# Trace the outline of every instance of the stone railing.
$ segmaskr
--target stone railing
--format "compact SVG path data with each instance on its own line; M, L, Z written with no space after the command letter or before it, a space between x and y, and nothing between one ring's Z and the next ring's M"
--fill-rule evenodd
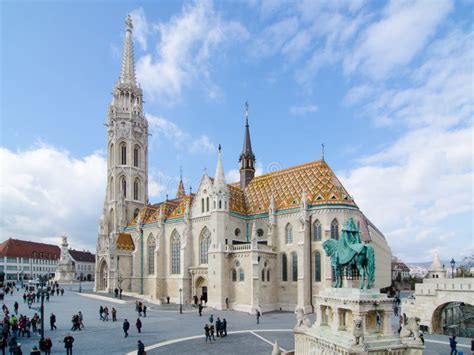
M233 252L248 251L252 250L251 243L246 243L246 244L226 245L226 252ZM258 244L257 246L257 250L260 251L273 252L275 251L275 247L262 244Z
M465 278L443 279L428 279L423 280L423 284L416 284L415 289L415 294L427 296L432 295L436 295L438 291L461 291L474 292L474 278Z

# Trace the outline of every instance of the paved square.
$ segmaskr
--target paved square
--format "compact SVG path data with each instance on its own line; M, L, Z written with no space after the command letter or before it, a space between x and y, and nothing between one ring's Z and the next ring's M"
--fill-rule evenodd
M136 354L137 340L141 339L147 347L147 354L271 354L272 344L277 338L282 349L287 351L295 349L292 331L295 321L295 315L289 312L277 312L265 314L261 317L260 324L256 324L255 316L235 311L217 311L205 309L201 318L195 310L186 309L181 316L174 305L164 306L149 305L146 318L141 318L143 325L142 333L138 334L135 325L137 317L133 298L125 296L121 304L111 296L101 299L91 298L97 296L90 292L91 285L84 285L84 294L77 293L77 285L71 286L65 285L65 295L50 297L50 301L45 303L45 336L49 336L53 341L53 354L66 353L62 341L66 333L71 333L75 339L74 346L74 354ZM223 339L217 338L215 342L205 343L203 326L208 322L210 314L228 321L228 336ZM446 336L427 336L427 354L446 354L449 348ZM6 296L4 302L12 312L14 301L20 302L19 313L31 317L36 311L28 309L22 298L22 292L15 292L13 296ZM118 322L100 322L98 311L100 305L108 306L109 310L114 306L117 310ZM71 316L79 311L83 312L85 328L81 331L71 332ZM32 335L31 338L19 338L24 354L29 353L34 345L38 345L39 335ZM131 323L130 337L124 338L122 324L125 317ZM57 330L49 331L49 317L52 311L57 317ZM459 339L459 350L467 352L469 339Z

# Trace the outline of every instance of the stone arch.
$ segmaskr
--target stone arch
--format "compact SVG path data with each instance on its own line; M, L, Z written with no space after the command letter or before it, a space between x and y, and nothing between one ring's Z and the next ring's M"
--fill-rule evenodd
M472 337L474 332L469 333L469 329L473 329L474 321L474 306L471 304L462 302L458 299L450 302L445 302L437 306L432 313L431 322L431 333L442 334L451 336L453 335L465 337Z
M102 259L99 264L98 271L97 289L100 290L107 290L108 288L108 265L105 259Z
M195 284L195 292L194 294L198 296L198 299L202 302L203 300L206 304L207 303L208 297L208 280L203 275L199 275L196 279Z

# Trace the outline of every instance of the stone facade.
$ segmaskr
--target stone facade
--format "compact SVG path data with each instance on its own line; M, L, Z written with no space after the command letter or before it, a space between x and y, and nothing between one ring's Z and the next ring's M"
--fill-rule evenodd
M109 291L119 286L125 291L134 292L158 301L170 296L171 302L179 302L181 294L184 302L193 302L194 296L207 301L207 305L220 309L230 308L250 312L282 309L293 310L297 304L309 312L317 294L332 284L330 261L324 254L322 243L329 238L338 238L343 224L351 217L359 225L363 242L373 245L376 255L376 288L389 287L391 280L390 249L383 235L364 215L324 159L255 177L255 156L251 147L247 110L243 150L240 156L241 181L229 185L226 181L221 157L222 151L219 146L215 175L211 178L205 171L195 193L185 194L183 184L180 180L177 197L154 204L148 204L146 199L135 201L117 191L121 186L109 182L119 180L123 169L140 174L140 181L146 182L147 153L143 157L143 170L122 166L109 156L109 180L104 211L100 224L98 242L96 276L96 290ZM141 112L141 96L139 110L124 117L126 127L135 127L126 122L138 120L144 134L147 122ZM138 143L146 153L147 134L136 137L133 131L122 133L129 138L128 145ZM122 144L116 137L117 128L124 125L110 122L109 127L109 144ZM124 210L122 224L111 211ZM345 286L351 286L358 275L353 275L344 280ZM131 46L130 38L126 37L126 49ZM133 63L133 58L124 58L124 63ZM122 109L114 102L112 111ZM131 50L126 50L123 57L130 56ZM127 22L127 34L131 29L131 23ZM145 184L141 190L146 198ZM112 186L115 194L109 193Z

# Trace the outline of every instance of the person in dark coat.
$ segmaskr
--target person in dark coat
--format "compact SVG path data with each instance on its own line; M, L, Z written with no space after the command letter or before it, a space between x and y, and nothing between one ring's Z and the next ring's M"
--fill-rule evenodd
M72 351L74 340L74 338L68 333L66 337L65 337L63 341L65 345L66 353L68 355L72 355Z
M202 304L199 304L198 306L199 316L202 316L202 312L203 308Z
M142 323L140 319L141 318L137 318L136 325L136 327L138 331L138 333L141 333Z
M205 341L207 342L209 338L209 341L211 341L210 334L210 329L207 323L204 328L205 332L205 338L206 336Z
M45 352L45 355L49 355L51 354L52 344L53 346L51 339L48 337L46 337L43 341L40 347L41 350Z
M259 310L257 310L256 313L257 324L259 324L259 320L261 315Z
M56 320L56 315L55 317L54 313L51 313L50 320L50 326L51 330L56 329L57 329L56 324L55 326Z
M450 339L449 337L451 351L450 354L451 355L456 355L458 353L457 348L457 344L456 337L454 334Z
M137 355L142 355L146 354L145 350L145 346L141 340L138 340L137 342L138 348Z
M224 335L222 336L226 337L227 335L227 322L225 318L223 318L222 325L221 324L222 330Z
M128 331L130 327L130 324L126 318L123 323L123 327L124 335L125 338L128 337Z
M221 334L221 322L219 317L217 317L215 325L216 327L216 333L217 337L221 337L222 339Z
M144 304L143 305L143 317L146 317L147 306Z

